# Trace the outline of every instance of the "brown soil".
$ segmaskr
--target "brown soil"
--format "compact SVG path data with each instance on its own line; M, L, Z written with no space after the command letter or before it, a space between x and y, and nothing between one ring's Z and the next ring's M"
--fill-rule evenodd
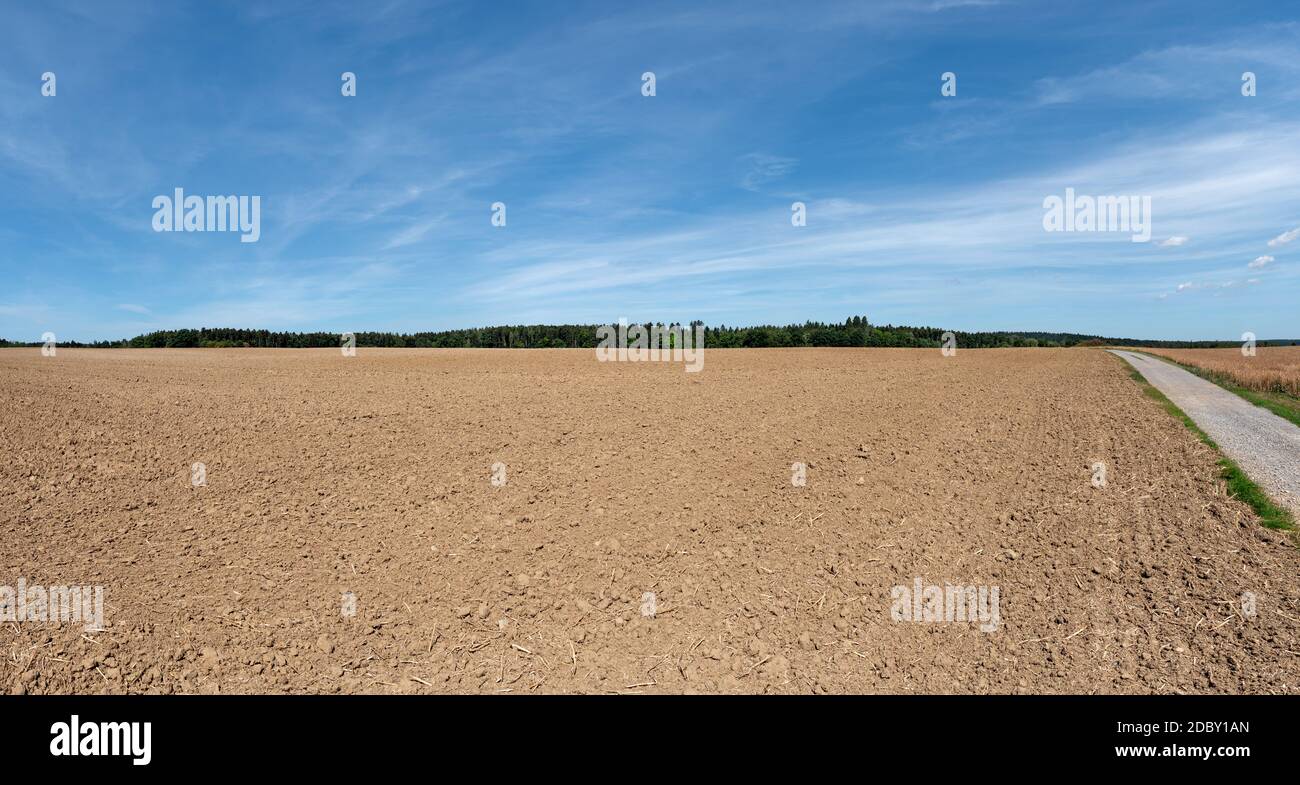
M709 350L703 372L686 374L680 363L597 363L591 350L361 350L352 359L330 350L60 350L50 359L33 349L0 350L0 585L104 585L108 625L101 633L39 621L0 624L0 690L11 692L1296 692L1300 683L1300 553L1286 535L1262 529L1246 506L1226 496L1211 450L1140 392L1120 359L1098 350L965 350L947 359L937 350ZM902 623L891 618L891 589L922 581L999 587L1001 626L989 634L968 623ZM205 462L208 485L192 487L190 465ZM656 593L657 615L640 615L644 592ZM807 463L807 487L791 484L795 462ZM1108 467L1105 487L1091 483L1096 461ZM491 483L495 462L506 464L506 485ZM356 596L356 615L341 613L344 592ZM1241 612L1244 592L1256 595L1257 613Z

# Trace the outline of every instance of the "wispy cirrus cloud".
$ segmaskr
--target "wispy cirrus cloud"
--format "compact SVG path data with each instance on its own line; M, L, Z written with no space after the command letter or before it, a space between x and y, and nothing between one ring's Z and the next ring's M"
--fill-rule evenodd
M740 162L743 171L740 183L741 187L747 190L755 191L767 184L785 177L793 171L799 162L796 158L787 157L756 153L751 153L741 157Z
M1300 74L1300 63L1294 55L1300 44L1300 28L1295 23L1254 29L1249 33L1236 33L1212 43L1182 44L1148 50L1122 62L1070 76L1040 78L1035 83L1037 103L1048 106L1089 101L1185 101L1190 99L1235 100L1241 98L1241 77L1244 72L1265 71L1271 78L1267 90L1291 98L1296 97L1295 77Z
M155 327L208 325L419 329L624 315L743 322L836 318L867 311L876 319L994 329L1026 326L1148 336L1232 333L1241 311L1281 334L1300 332L1284 306L1300 292L1294 266L1276 263L1258 269L1268 286L1218 286L1239 279L1243 261L1294 240L1298 169L1296 26L1278 11L1201 9L1171 28L1160 10L1128 8L1124 25L1100 39L1096 9L922 0L826 3L805 12L745 3L669 3L492 17L470 3L389 3L362 11L345 3L286 2L267 9L197 9L183 4L152 12L58 3L60 23L37 7L15 7L0 34L0 269L6 280L0 335L39 335L41 328L84 339ZM207 235L153 235L148 200L178 185L193 193L256 193L264 196L263 241L240 248ZM1117 236L1043 233L1041 200L1068 187L1083 193L1151 195L1156 243L1136 244ZM248 55L211 78L216 40L248 40ZM1141 308L1184 282L1223 298L1170 297L1155 322ZM59 72L60 96L42 100L31 77L50 67ZM355 100L337 93L342 69L361 75ZM488 209L497 200L509 204L509 226L491 227ZM1259 97L1239 95L1240 72L1259 73ZM939 74L958 73L958 98L939 96ZM640 95L640 75L649 69L659 76L657 96ZM808 205L808 226L790 226L790 202ZM988 32L972 36L974 19L989 21Z

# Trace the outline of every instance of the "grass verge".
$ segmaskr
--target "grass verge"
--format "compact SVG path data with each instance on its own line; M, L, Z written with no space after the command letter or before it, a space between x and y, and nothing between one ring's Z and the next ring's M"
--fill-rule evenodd
M1156 401L1172 416L1179 420L1201 440L1219 453L1218 464L1230 495L1238 498L1248 504L1258 516L1262 525L1268 528L1282 530L1295 530L1295 520L1288 510L1278 505L1233 461L1224 455L1216 443L1184 412L1158 389L1149 383L1142 374L1121 357L1116 357L1130 367L1130 375L1141 387L1146 395Z

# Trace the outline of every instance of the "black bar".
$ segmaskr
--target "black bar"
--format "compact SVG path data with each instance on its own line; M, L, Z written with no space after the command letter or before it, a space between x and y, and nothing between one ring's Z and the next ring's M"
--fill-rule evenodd
M917 774L948 768L992 772L1042 766L1041 773L1143 767L1231 770L1255 764L1283 766L1293 761L1293 720L1300 701L1274 696L834 696L812 697L518 696L36 696L0 698L0 730L7 767L22 763L50 773L114 768L120 772L333 772L376 765L428 768L428 776L453 775L452 765L487 766L494 776L513 767L537 773L541 765L571 762L594 776L611 769L593 767L607 761L618 770L641 765L690 769L685 756L718 755L738 767L767 766L775 760L818 769L830 764L885 773L881 765L922 766ZM135 765L132 756L53 756L50 746L75 714L84 740L88 723L150 722L148 765Z

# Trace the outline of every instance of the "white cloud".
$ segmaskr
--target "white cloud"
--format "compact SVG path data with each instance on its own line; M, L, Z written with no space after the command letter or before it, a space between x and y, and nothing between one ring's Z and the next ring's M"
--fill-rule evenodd
M1248 264L1248 269L1260 269L1275 261L1274 256L1265 255L1261 255Z
M1284 24L1244 37L1236 37L1204 45L1178 45L1143 52L1125 61L1073 76L1048 76L1034 82L1039 105L1045 105L1104 100L1185 100L1193 97L1218 98L1221 85L1219 78L1225 72L1239 74L1243 69L1238 67L1243 60L1258 66L1268 65L1284 83L1296 74L1297 68L1294 54L1298 29L1293 25Z
M1246 285L1254 285L1259 283L1259 279L1248 279L1245 281L1232 280L1214 283L1198 283L1188 282L1180 284L1176 287L1176 292L1181 292L1191 290L1216 290L1231 289Z
M1175 247L1184 245L1188 240L1189 238L1185 236L1172 236L1167 239L1159 243L1159 246L1164 247Z
M961 270L984 276L1020 278L1025 269L1046 264L1058 271L1085 271L1150 262L1147 250L1119 237L1042 232L1042 193L1057 193L1068 183L1083 191L1152 194L1162 220L1177 226L1197 224L1199 245L1237 241L1248 243L1290 219L1282 215L1294 185L1293 171L1300 166L1300 124L1271 122L1247 127L1236 121L1202 124L1172 136L1150 137L1108 149L1106 154L1004 180L990 181L937 194L926 188L851 191L808 203L818 231L791 229L787 201L755 211L721 212L681 223L677 231L633 230L614 237L573 236L543 243L511 241L483 256L495 272L489 279L473 282L459 293L465 301L493 305L537 298L588 297L595 291L611 293L690 279L701 293L713 281L742 274L810 268L839 272L855 280L896 274L895 268ZM1119 291L1140 282L1161 286L1163 276L1143 280L1108 283ZM1188 282L1178 291L1219 287Z
M1287 244L1300 237L1300 227L1287 231L1268 242L1268 247L1275 247Z
M129 304L119 304L117 308L134 313L141 314L149 314L152 312L147 308L140 305L127 303Z

